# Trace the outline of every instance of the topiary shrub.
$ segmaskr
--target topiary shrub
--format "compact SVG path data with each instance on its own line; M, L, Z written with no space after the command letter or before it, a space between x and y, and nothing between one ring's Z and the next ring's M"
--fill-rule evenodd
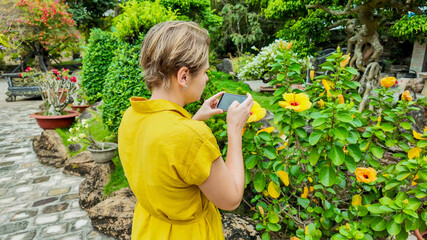
M89 101L95 101L101 98L106 74L110 65L115 52L119 44L119 40L113 33L109 32L105 32L99 29L92 29L88 42L87 50L83 59L82 72L82 86L87 89L87 94L89 97Z
M105 85L103 93L103 98L102 117L104 122L112 132L117 133L123 113L130 105L129 99L133 96L150 97L150 94L146 87L142 77L142 69L139 65L138 61L140 52L140 44L133 45L124 42L118 50L117 48L117 54L113 59L109 68L108 73L105 78Z

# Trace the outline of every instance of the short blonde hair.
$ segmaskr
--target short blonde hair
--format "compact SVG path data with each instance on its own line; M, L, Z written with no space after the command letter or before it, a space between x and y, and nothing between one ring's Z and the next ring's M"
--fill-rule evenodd
M170 77L177 73L181 67L188 67L190 74L197 73L209 59L209 50L210 40L207 30L203 29L197 24L193 22L177 21L168 21L156 25L151 28L146 35L141 48L140 60L147 87L150 91L154 87L162 86L164 88L169 88L170 84Z

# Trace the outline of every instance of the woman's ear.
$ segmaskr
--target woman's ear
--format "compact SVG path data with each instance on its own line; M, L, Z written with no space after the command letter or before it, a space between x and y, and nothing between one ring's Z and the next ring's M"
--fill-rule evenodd
M188 68L186 67L182 67L178 70L177 75L177 79L178 85L186 89L187 87L187 83L190 78L190 73Z

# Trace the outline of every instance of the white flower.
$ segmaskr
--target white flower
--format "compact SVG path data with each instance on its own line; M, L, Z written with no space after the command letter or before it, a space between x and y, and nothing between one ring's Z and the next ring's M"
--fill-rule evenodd
M81 133L80 135L79 133L79 138L85 138L87 136L83 133Z
M75 131L77 132L80 131L80 127L76 127Z
M67 139L68 142L72 142L72 139L70 138Z
M83 119L81 122L83 126L84 125L87 123L87 119Z

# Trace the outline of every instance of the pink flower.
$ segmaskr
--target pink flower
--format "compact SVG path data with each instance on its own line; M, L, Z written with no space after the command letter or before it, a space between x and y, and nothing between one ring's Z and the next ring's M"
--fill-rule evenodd
M57 76L56 80L60 80L59 76L58 78Z
M68 80L68 76L64 76L65 79Z
M21 74L20 72L19 77L22 77L22 73Z
M72 76L74 77L71 77L70 81L74 83L76 82L76 77Z

